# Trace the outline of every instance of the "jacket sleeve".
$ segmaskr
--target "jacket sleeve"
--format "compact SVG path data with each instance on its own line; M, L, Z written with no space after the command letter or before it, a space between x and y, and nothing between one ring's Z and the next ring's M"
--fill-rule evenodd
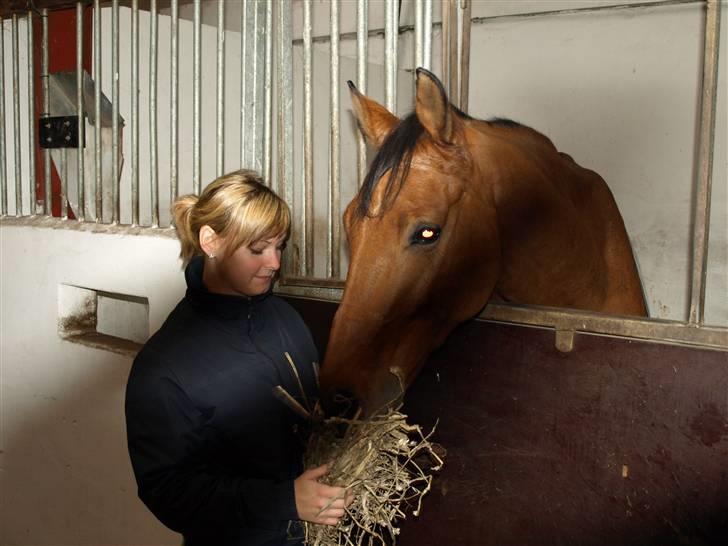
M236 523L261 527L276 526L282 520L298 519L296 508L293 480L276 481L261 479L250 479L224 473L206 462L205 451L216 449L214 435L206 433L205 417L194 405L174 378L158 360L152 351L147 348L136 359L127 385L125 409L129 452L141 499L160 521L173 530L184 534L218 525L227 527Z

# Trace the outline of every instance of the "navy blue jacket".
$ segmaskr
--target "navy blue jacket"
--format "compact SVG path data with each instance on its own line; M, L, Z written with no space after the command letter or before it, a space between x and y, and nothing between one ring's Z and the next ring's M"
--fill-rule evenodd
M186 546L275 546L300 544L301 529L295 505L293 481L302 471L302 431L304 424L288 407L272 396L272 389L280 384L299 401L303 399L283 352L288 352L296 364L310 400L315 394L315 381L312 363L319 358L309 332L299 315L285 301L271 294L250 298L209 293L202 283L203 259L194 259L185 271L188 287L185 298L180 302L157 333L146 344L133 362L126 393L126 416L129 451L141 499L163 524L184 535Z

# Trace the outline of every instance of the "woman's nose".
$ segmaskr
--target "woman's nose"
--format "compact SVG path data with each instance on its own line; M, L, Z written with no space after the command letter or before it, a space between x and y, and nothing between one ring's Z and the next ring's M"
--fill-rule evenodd
M281 256L281 252L277 250L272 253L268 259L266 266L272 270L276 271L280 268Z

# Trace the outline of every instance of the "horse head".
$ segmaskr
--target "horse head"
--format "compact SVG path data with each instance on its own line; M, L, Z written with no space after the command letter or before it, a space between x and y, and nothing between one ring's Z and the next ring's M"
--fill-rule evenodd
M458 324L480 312L494 292L503 300L519 303L573 308L624 315L644 315L646 309L636 266L624 224L609 188L599 175L578 165L540 132L508 120L475 120L451 105L439 80L425 69L417 69L415 112L401 120L350 85L354 114L369 144L378 150L358 194L347 208L343 218L350 249L350 263L343 296L336 314L321 373L321 398L327 410L338 412L335 400L355 399L366 416L398 402L430 354Z
M355 399L367 415L397 401L416 375L429 353L440 344L457 324L477 313L488 299L498 276L500 250L494 211L488 195L473 190L468 181L477 175L467 145L463 114L451 106L439 80L422 68L417 72L416 112L401 120L361 93L349 82L355 115L367 142L378 150L360 192L345 210L344 223L350 249L350 263L344 294L334 322L321 376L322 399L329 403L338 392Z

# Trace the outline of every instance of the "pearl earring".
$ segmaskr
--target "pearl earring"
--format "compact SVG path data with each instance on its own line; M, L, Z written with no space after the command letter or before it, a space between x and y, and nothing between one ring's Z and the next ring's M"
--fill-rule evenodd
M211 254L208 255L209 259L214 259L215 257L215 255Z

